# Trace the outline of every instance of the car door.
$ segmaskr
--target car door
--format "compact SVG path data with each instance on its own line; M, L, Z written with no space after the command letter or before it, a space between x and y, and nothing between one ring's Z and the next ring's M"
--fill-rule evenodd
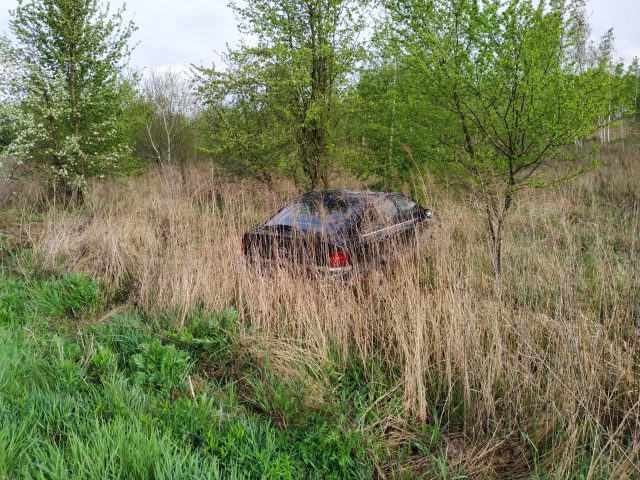
M386 263L391 256L396 250L400 231L398 228L398 211L395 203L391 197L382 197L373 201L365 210L362 217L359 230L360 242L364 259L364 263L368 266L374 266L380 264Z
M393 198L398 211L398 227L403 240L407 242L412 242L415 238L416 234L416 230L423 220L423 211L419 204L408 197L404 195L397 195Z

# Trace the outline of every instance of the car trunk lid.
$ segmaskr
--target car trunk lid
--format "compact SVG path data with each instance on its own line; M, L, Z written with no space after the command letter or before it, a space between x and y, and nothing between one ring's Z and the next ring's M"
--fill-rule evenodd
M320 232L313 230L303 230L287 225L266 225L247 233L243 239L245 254L251 258L260 258L269 260L274 262L302 267L323 267L346 266L348 262L348 254L343 247L344 243L336 232Z

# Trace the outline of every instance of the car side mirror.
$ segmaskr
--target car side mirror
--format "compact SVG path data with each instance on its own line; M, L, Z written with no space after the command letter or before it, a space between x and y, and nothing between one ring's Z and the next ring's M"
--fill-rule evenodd
M431 210L421 207L419 207L420 209L419 215L421 219L425 220L430 219L433 217L433 213Z

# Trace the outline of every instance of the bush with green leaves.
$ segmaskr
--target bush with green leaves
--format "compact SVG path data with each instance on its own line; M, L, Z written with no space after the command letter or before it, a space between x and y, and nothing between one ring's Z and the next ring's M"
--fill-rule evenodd
M140 345L140 352L131 357L131 363L134 381L142 385L149 386L165 393L184 390L186 383L186 377L190 370L192 363L188 353L178 349L173 345L163 345L158 339Z

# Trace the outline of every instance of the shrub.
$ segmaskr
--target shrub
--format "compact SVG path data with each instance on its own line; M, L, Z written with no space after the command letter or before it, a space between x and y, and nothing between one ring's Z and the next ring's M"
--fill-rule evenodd
M191 368L192 364L189 354L177 348L173 345L163 345L158 339L140 345L140 352L132 356L130 363L134 372L133 377L137 383L149 386L165 393L173 391L183 391L186 386L185 379Z
M341 428L337 425L325 423L318 419L317 423L302 436L300 443L300 457L310 473L310 478L321 479L358 479L371 478L372 472L367 457L363 435L358 430Z

